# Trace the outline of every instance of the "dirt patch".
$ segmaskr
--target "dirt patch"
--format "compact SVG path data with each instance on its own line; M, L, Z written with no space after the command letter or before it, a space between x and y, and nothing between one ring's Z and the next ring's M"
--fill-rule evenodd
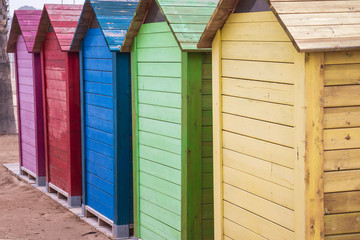
M5 163L13 163L18 162L18 140L17 136L0 136L0 239L25 239L29 240L50 239L54 240L73 239L92 239L101 240L109 239L94 228L83 222L78 218L63 207L42 193L11 175L2 165Z

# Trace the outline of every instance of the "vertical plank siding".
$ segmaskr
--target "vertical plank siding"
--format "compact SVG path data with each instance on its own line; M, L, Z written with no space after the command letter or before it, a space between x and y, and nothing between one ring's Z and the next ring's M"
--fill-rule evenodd
M324 179L325 205L325 239L357 239L360 232L360 225L358 220L360 215L360 206L358 200L360 193L360 168L359 161L360 144L359 140L360 132L359 124L360 108L359 82L360 78L360 51L348 51L346 52L333 52L325 53L324 79L325 83L324 98Z
M68 144L70 136L70 130L67 123L69 116L67 105L67 77L65 77L66 67L66 53L61 51L54 32L50 32L46 34L44 45L44 68L45 76L44 83L45 81L46 105L46 112L48 151L48 160L49 182L50 182L67 192L70 190L67 179L69 179L69 161L70 161L68 153L70 150Z
M298 80L293 75L305 73L299 71L301 62L296 60L298 54L271 11L257 13L237 13L232 15L221 31L221 40L216 47L221 50L221 73L220 91L221 96L220 115L222 125L216 125L221 127L223 161L216 160L215 171L220 171L224 178L215 180L221 182L223 190L215 194L223 194L223 220L216 219L216 224L224 224L216 229L222 229L223 239L295 239L295 200L294 196L295 158L295 124L294 117L295 93L294 82ZM253 27L254 22L265 27L260 30ZM216 199L222 198L215 195Z
M131 53L136 55L137 71L136 75L137 87L136 92L138 109L136 122L137 122L136 130L138 150L137 160L138 164L138 185L138 200L137 205L139 214L138 225L138 234L141 239L181 239L181 233L181 106L181 53L175 39L166 22L145 24L142 26L137 37L137 48ZM165 50L169 48L173 49L173 53Z
M21 120L20 123L20 132L21 145L22 166L34 173L37 173L36 165L36 161L37 155L36 154L35 117L35 98L34 87L33 64L33 53L28 53L24 39L23 35L19 35L16 45L17 69L18 82L19 90L19 111Z
M83 47L84 94L84 111L85 127L84 125L86 173L85 179L86 183L84 187L86 187L86 204L110 219L114 220L114 128L113 117L114 111L113 99L112 54L108 48L104 37L100 28L93 28L88 30L83 42Z

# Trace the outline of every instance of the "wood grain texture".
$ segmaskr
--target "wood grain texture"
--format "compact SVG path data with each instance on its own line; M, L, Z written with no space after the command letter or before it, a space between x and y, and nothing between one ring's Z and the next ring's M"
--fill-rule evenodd
M52 26L55 34L55 38L59 46L62 51L70 51L70 47L82 9L82 5L73 5L67 4L63 5L51 4L45 4L42 13L39 25L34 42L34 48L31 50L34 52L40 52L42 43L44 42L46 34L49 30L49 26ZM60 15L62 18L58 19Z
M324 58L324 54L320 53L312 53L307 56L306 67L306 149L305 174L306 188L305 192L306 196L306 239L324 239L324 219L323 215L324 211L324 185L323 174L324 151L323 140L324 136L323 129L324 107L322 101L324 90L324 79L323 74Z
M135 11L138 4L138 0L130 0L114 1L110 2L94 0L96 1L87 0L84 4L82 12L75 33L71 46L71 50L78 50L80 45L81 40L84 38L92 19L96 18L104 36L107 44L110 51L120 51L120 48L124 40L127 31L133 17Z
M30 52L32 51L37 30L39 25L42 12L41 10L15 10L12 20L11 27L9 35L9 39L7 43L7 52L11 53L15 52L15 47L17 43L20 33L24 39L27 51ZM16 50L21 50L22 48L17 47Z

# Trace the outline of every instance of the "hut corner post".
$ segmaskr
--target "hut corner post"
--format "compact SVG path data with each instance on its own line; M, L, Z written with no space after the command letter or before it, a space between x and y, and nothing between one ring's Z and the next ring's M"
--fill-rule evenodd
M70 129L69 136L69 157L70 161L69 165L70 169L69 180L70 187L69 191L68 204L73 207L77 206L81 207L82 181L82 169L81 162L82 158L81 153L81 117L80 94L80 72L72 69L79 69L79 53L75 52L68 52L66 57L67 79L67 88L68 106L67 106L69 113L68 125Z
M85 216L85 206L87 205L86 192L86 171L85 148L85 111L84 90L84 83L83 60L83 41L81 41L79 51L79 55L80 77L80 94L81 116L81 151L82 173L82 215Z
M182 200L181 239L201 239L201 192L202 186L201 172L202 163L201 165L202 151L201 144L202 104L202 97L201 93L202 85L202 53L196 53L182 52L182 112L181 116L182 126L182 167L181 186Z
M132 148L131 139L131 118L130 109L131 105L130 86L131 82L130 73L130 57L129 53L121 53L113 52L113 85L114 107L114 170L115 171L114 178L114 221L113 234L117 237L129 237L130 231L129 226L130 220L130 212L131 206L130 197L130 178L128 177L131 170L131 151L128 150Z
M138 170L138 153L139 149L138 140L138 120L137 116L138 112L138 106L137 102L138 98L137 93L138 93L137 84L137 72L138 74L137 67L137 37L134 37L133 43L131 47L131 95L132 117L132 134L133 158L132 156L133 162L133 196L134 228L134 236L139 238L140 236L139 223L140 225L139 218L139 211L138 207L139 199L139 189L138 185L139 181Z
M312 53L306 55L306 128L306 158L305 163L306 201L306 224L305 228L306 232L306 240L324 240L324 183L323 179L324 159L324 145L323 140L324 130L324 106L323 102L324 90L324 53Z
M223 240L223 201L222 184L223 180L222 173L222 168L223 164L222 159L222 123L221 119L222 109L222 97L221 78L222 72L221 65L222 67L221 60L222 53L221 42L221 30L218 30L212 44L212 83L213 105L213 169L214 175L213 179L214 197L214 240Z

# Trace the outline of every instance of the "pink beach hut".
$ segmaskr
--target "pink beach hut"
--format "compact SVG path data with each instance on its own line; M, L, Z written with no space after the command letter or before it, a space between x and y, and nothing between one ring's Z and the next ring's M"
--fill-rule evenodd
M41 64L40 53L32 53L36 34L39 24L42 10L19 10L14 12L7 48L7 53L14 53L16 82L17 101L18 126L20 161L20 173L35 179L37 185L41 186L45 185L45 162L44 139L43 108L41 71Z

